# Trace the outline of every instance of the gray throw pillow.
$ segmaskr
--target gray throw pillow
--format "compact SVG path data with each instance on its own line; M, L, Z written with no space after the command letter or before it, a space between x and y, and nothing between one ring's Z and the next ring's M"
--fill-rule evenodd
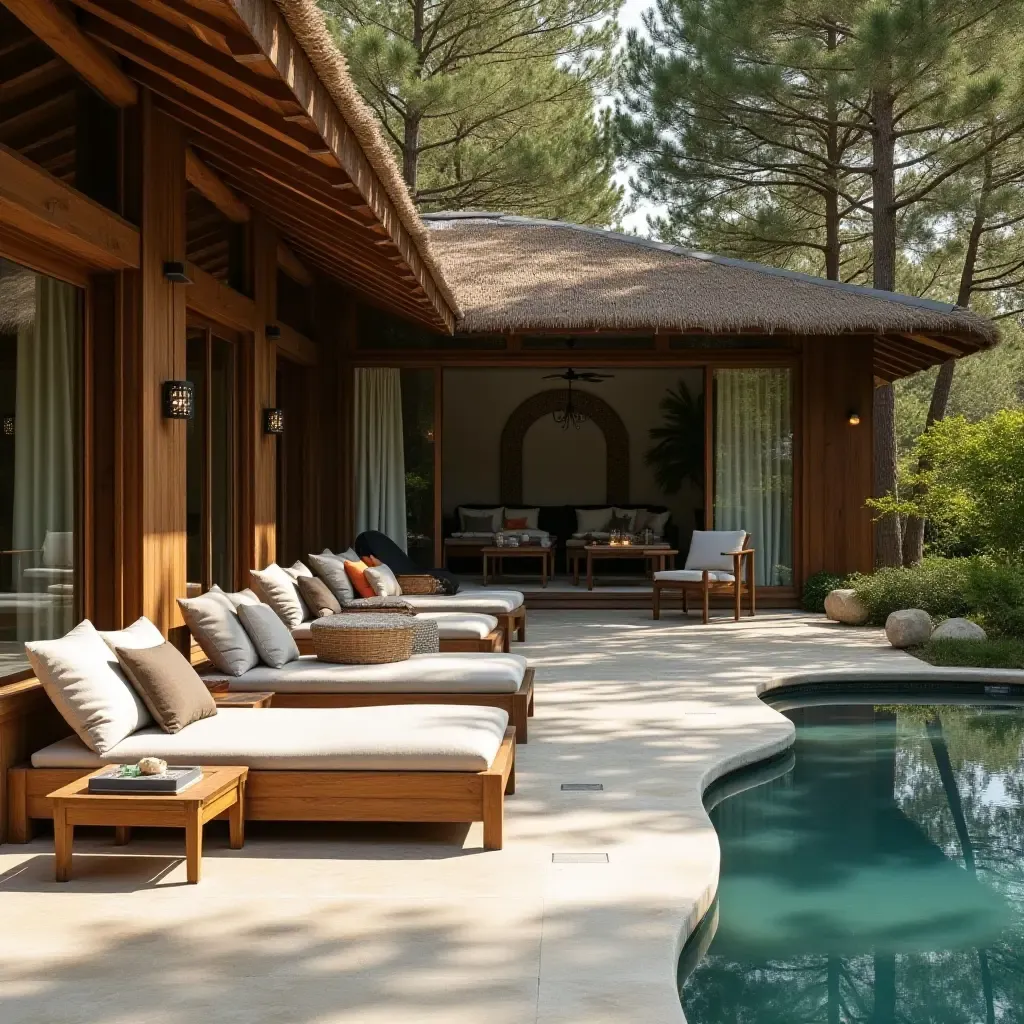
M463 532L468 533L494 533L494 525L492 516L488 515L479 515L465 514L463 517Z
M345 560L332 554L325 553L318 555L308 554L308 561L315 574L325 582L339 603L343 604L356 596L350 579L345 569Z
M338 614L341 610L341 604L324 581L319 577L301 577L296 581L303 599L312 612L313 616L317 618L332 614Z
M259 663L259 654L242 625L236 610L224 593L210 592L195 598L178 600L178 604L189 630L213 665L223 673L238 677Z
M281 668L286 664L299 658L299 651L291 633L274 610L268 604L242 605L238 610L238 616L246 632L254 644L263 663L273 668Z
M156 647L144 648L116 647L115 653L123 671L157 723L165 732L176 733L192 723L218 714L214 698L189 662L174 645L168 642Z

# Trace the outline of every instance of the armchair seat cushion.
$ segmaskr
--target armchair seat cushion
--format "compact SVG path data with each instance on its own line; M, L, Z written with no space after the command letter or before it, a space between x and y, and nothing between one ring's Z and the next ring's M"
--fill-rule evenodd
M690 569L672 570L658 571L654 573L654 580L660 582L701 583L703 576L702 570ZM708 570L709 582L730 583L735 581L734 574L718 570Z

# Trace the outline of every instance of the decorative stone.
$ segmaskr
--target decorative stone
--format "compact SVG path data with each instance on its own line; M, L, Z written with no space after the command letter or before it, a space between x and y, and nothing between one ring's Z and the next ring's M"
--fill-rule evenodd
M162 759L154 757L144 757L138 762L137 766L141 775L159 775L164 773L167 769L167 762Z
M907 609L892 612L887 618L885 627L886 635L892 646L901 649L918 646L927 642L932 633L932 623L930 615L922 609Z
M825 599L824 604L826 616L830 619L844 624L857 626L866 624L869 616L868 609L858 597L853 589L838 589L830 592Z
M937 627L932 635L932 639L944 639L982 641L987 640L987 634L981 626L965 618L948 618Z

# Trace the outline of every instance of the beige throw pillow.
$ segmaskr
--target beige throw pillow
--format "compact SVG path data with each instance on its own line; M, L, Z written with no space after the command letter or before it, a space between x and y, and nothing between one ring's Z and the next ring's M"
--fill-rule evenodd
M122 669L157 723L165 732L176 733L192 723L217 714L214 698L186 658L170 642L158 646L143 649L122 647L114 649Z
M289 629L293 629L309 618L309 611L300 594L295 578L287 571L276 563L272 563L263 570L249 570L254 587L266 603L272 607Z
M323 617L327 615L340 613L342 609L341 604L324 581L317 577L301 577L297 582L304 601L310 609L314 617Z
M381 597L397 597L402 595L402 590L394 573L387 565L382 565L366 568L365 577L373 589L376 596Z

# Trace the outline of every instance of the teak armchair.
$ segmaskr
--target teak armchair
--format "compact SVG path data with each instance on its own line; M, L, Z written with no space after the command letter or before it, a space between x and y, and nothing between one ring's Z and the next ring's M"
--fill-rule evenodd
M735 620L740 621L744 591L749 595L749 615L754 616L756 612L755 550L750 544L752 537L744 531L695 531L684 569L661 571L654 573L653 590L653 619L660 619L662 592L677 592L681 594L683 613L688 614L688 595L695 592L700 594L702 602L702 622L708 624L711 594L725 593L732 594Z

